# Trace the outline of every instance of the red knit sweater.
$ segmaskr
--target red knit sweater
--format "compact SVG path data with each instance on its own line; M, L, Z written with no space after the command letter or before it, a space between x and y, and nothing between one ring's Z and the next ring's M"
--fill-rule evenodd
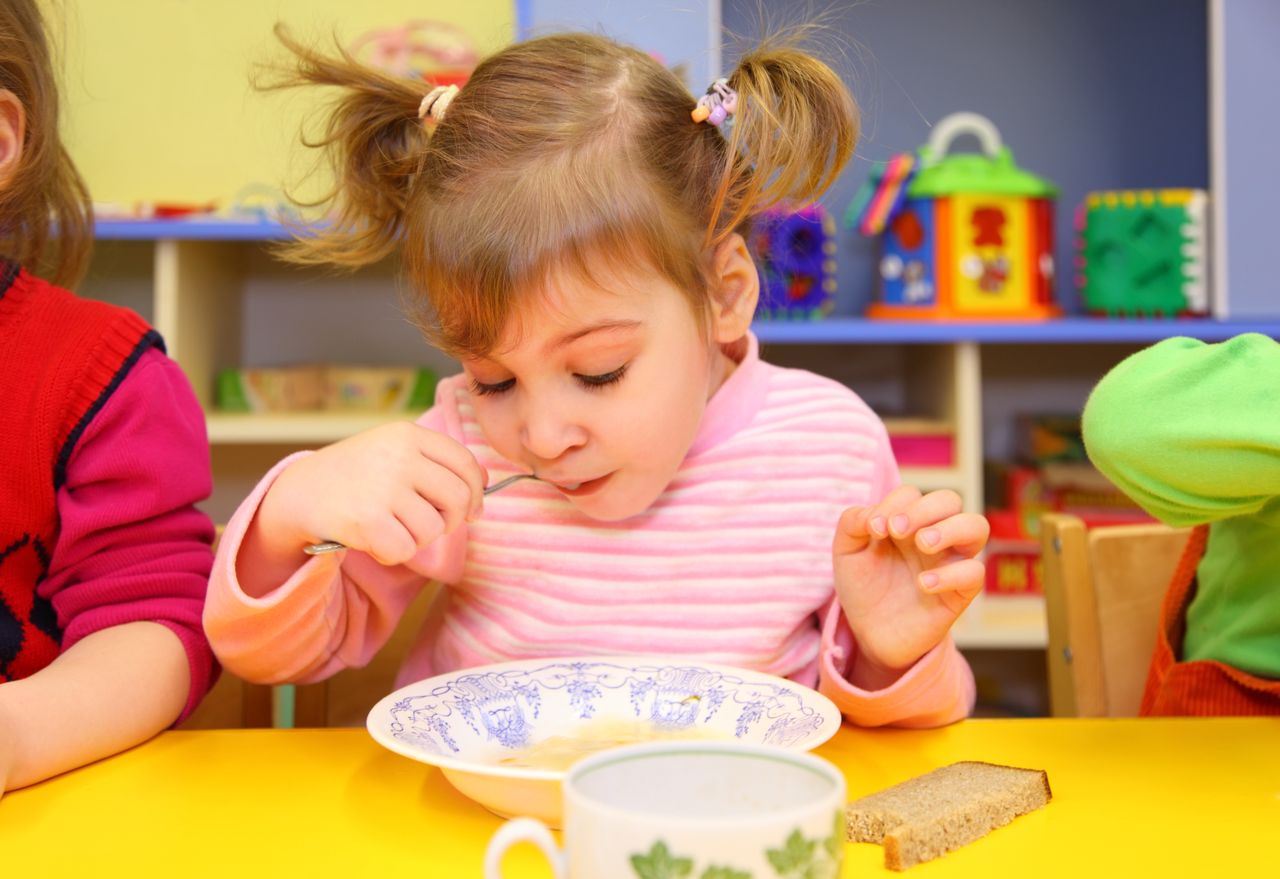
M83 300L26 274L16 266L0 261L0 414L0 514L0 682L25 677L49 664L60 652L61 635L51 603L38 595L36 587L46 575L59 530L56 496L79 437L144 351L161 344L159 337L137 314L102 303Z

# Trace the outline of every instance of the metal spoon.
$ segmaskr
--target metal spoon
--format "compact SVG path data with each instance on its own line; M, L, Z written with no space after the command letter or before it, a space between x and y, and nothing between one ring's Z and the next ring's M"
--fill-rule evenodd
M520 473L502 479L483 489L483 494L487 496L503 489L512 484L521 480L528 479L539 480L535 474ZM310 545L304 547L304 553L312 556L334 552L347 548L343 543L329 541Z

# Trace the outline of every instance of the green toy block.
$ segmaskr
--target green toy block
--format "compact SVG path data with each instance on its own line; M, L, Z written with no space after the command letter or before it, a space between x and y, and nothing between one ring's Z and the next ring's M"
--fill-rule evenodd
M1159 316L1209 312L1208 273L1207 195L1204 191L1171 189L1090 193L1078 219L1077 259L1077 282L1088 310L1112 315Z

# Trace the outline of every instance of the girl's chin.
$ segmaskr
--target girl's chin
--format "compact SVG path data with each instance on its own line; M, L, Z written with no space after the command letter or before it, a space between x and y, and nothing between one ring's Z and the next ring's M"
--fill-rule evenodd
M581 513L592 519L603 522L619 522L644 513L654 504L662 492L661 487L655 491L643 492L628 489L616 484L596 494L586 497L569 497L570 503Z

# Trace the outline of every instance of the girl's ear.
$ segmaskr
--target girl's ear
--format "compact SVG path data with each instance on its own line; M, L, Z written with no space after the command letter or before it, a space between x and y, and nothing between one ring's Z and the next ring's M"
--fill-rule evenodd
M711 299L711 328L714 341L720 344L730 344L743 338L749 329L759 299L759 276L753 259L742 236L734 232L716 248L713 257L713 279L715 284Z
M11 182L21 162L25 137L25 111L23 105L11 91L0 89L0 190L6 188Z

